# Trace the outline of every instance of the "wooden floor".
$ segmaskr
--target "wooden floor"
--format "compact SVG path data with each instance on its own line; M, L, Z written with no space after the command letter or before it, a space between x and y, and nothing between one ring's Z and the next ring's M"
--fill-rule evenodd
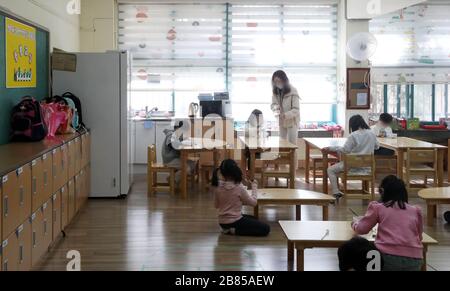
M223 271L235 270L256 271L287 271L286 241L276 221L294 219L295 215L294 207L265 207L260 213L262 219L271 225L272 231L268 238L248 238L221 235L216 218L216 211L213 206L213 198L211 194L200 194L195 190L190 190L189 199L185 200L164 193L151 198L147 198L145 177L139 176L128 198L123 200L89 200L88 204L79 214L67 230L67 237L60 240L36 268L36 270L66 270L66 253L72 249L81 252L81 268L85 271L116 270L149 271L163 270L202 271L216 270ZM443 224L442 213L450 208L439 208L439 220L434 228L425 227L425 231L439 241L441 245L431 248L428 254L428 270L443 270L450 271L450 225ZM317 249L305 251L305 270L338 270L336 249ZM364 213L366 206L360 201L342 201L339 206L330 206L330 220L351 220L352 216L348 209L350 207L359 213ZM321 220L321 208L312 206L302 206L302 220ZM306 185L302 179L298 179L297 188L311 189L312 185ZM417 199L412 199L412 203L420 204L425 209L424 204ZM320 191L321 185L317 184L316 189Z

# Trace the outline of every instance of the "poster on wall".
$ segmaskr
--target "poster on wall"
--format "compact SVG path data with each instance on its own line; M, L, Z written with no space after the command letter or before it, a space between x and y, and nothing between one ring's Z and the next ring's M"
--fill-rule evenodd
M36 29L32 27L9 18L5 18L6 50L6 88L36 88Z

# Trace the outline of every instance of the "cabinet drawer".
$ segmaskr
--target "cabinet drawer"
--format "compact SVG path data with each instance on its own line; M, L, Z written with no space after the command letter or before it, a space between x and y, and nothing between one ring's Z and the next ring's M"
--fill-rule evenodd
M74 141L74 147L75 165L75 176L81 169L81 161L82 157L81 150L81 140L80 138L76 138Z
M27 219L30 215L32 206L31 183L31 165L28 164L2 177L2 237L5 238L9 236L17 227L21 222Z
M49 200L37 211L32 215L31 219L32 223L32 265L35 265L47 251L52 241L52 202L53 201Z
M28 218L24 223L17 228L3 243L4 247L2 253L2 268L6 271L29 271L31 268L31 224Z
M50 198L53 192L53 175L52 170L53 166L52 157L52 153L50 152L43 155L42 158L43 180L44 189L44 193L42 197L42 199L39 206L41 205Z

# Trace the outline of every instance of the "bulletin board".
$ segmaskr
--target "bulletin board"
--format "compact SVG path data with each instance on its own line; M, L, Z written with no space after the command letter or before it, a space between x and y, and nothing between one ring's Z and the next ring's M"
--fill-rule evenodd
M370 109L371 102L370 89L370 68L347 68L347 109Z
M50 95L50 34L48 30L38 25L32 23L17 16L5 11L0 6L0 145L8 143L10 132L10 117L11 109L20 101L23 96L29 95L40 100ZM17 27L18 32L16 36L12 35L7 36L7 23L12 24L12 27ZM16 64L20 63L21 70L11 62L15 56L17 50L17 60ZM19 45L23 51L20 53Z

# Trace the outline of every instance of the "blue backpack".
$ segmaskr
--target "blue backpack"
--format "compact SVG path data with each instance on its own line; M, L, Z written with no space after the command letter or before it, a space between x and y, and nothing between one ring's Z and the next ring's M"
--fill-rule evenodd
M69 98L65 97L64 98L68 104L68 106L72 109L73 113L73 116L71 124L73 128L77 130L80 126L79 121L79 117L77 109L75 104L73 100Z

